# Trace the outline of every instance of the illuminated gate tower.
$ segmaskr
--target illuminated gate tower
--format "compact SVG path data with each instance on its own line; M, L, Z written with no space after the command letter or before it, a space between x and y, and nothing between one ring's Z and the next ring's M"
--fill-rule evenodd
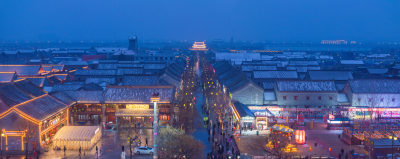
M194 43L190 49L190 50L195 51L208 51L208 50L205 43L203 42L194 42Z

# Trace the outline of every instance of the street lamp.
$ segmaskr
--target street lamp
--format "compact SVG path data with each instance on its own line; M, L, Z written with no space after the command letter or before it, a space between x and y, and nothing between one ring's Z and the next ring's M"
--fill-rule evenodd
M392 159L394 159L394 151L395 153L394 148L394 141L397 140L397 137L394 136L394 134L393 132L393 136L389 136L389 139L393 140L392 141Z
M153 109L154 111L153 124L154 122L153 127L153 149L154 151L153 158L158 158L157 155L157 144L156 140L158 133L158 121L157 106L157 102L161 101L160 100L159 93L154 93L150 99L150 101L154 103L154 107Z
M0 151L1 153L1 158L3 158L3 147L2 138L6 135L3 133L1 133L0 141L1 147Z

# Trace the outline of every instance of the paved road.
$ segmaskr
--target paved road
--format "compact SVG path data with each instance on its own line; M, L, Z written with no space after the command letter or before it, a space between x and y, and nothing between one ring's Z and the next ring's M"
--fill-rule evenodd
M108 159L112 158L115 159L121 158L121 145L125 145L126 154L127 158L130 158L129 143L126 138L120 136L127 136L127 132L121 131L123 132L111 131L105 131L103 136L101 140L96 144L99 148L100 152L99 159ZM45 159L49 158L53 159L70 158L76 159L77 158L89 158L94 159L96 152L94 147L92 150L83 152L80 157L78 151L67 150L65 156L63 151L55 151L51 150L47 152L40 156L40 158L45 158ZM151 139L147 142L152 143L152 129L138 129L138 132L133 131L130 133L136 133L141 136L143 139L147 137ZM152 159L152 156L148 155L135 155L131 158L140 159ZM12 158L22 158L17 156L16 156ZM143 141L142 146L146 143Z
M348 145L346 144L338 138L338 135L341 134L341 130L306 130L306 143L305 145L299 146L300 154L310 155L325 156L329 155L337 158L342 148L343 150L344 148L345 154L349 152L351 150L355 150L355 152L359 154L363 154L367 155L368 154L362 147L353 145ZM311 153L309 150L310 146L312 148ZM331 152L329 152L329 147L331 148ZM317 146L315 146L315 143L317 143Z
M193 134L194 138L201 141L205 146L205 156L207 156L207 153L211 152L212 150L211 144L208 139L209 137L207 128L205 128L203 123L203 119L205 116L206 115L202 113L202 106L204 103L204 98L203 94L202 89L200 86L195 93L196 105L196 113L197 113L196 117L197 117L195 121L194 119L194 126L196 129ZM199 76L201 71L199 67L198 66L198 62L196 65L196 75Z
M212 149L211 144L208 140L209 136L206 128L204 126L202 118L206 116L200 112L202 112L202 108L201 108L204 103L204 98L201 91L199 90L202 88L198 88L200 89L196 92L196 109L198 114L198 118L196 119L194 124L196 129L192 136L196 137L194 138L201 141L205 146L205 154L209 153Z

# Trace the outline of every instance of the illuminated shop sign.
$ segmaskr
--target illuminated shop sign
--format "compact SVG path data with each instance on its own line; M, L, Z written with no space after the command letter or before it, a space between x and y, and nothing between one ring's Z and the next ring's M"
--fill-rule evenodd
M138 110L149 109L149 104L127 104L126 107L126 109L134 109Z
M394 111L392 112L399 111L400 111L400 108L349 108L349 111L361 111L359 112L364 111L376 111L389 112Z

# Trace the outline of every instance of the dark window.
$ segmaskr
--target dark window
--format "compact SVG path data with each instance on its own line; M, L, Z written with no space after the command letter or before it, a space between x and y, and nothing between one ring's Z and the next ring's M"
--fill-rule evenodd
M368 102L371 102L372 100L372 98L368 98Z
M297 100L298 98L298 96L294 96L294 99Z
M308 96L305 98L308 100L311 98Z
M395 102L395 98L392 98L392 102Z
M382 98L381 97L380 102L383 102L384 99Z
M361 100L361 98L358 98L359 103Z
M332 100L334 98L330 96L329 99Z
M318 96L318 99L321 100L323 98L320 96Z
M285 96L283 96L283 100L286 100L287 97Z

